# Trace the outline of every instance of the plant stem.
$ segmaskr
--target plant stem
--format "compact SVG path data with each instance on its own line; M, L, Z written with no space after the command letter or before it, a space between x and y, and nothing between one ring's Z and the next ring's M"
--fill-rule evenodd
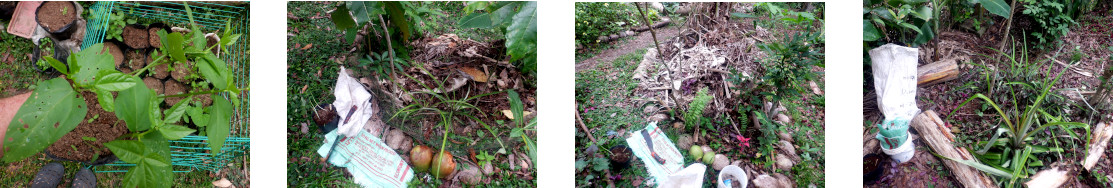
M159 98L163 98L180 97L186 97L195 95L210 94L214 94L226 91L228 90L210 90L208 91L198 92L182 94L173 95L169 95L159 96ZM239 90L244 91L249 90L249 88L239 88Z
M169 55L162 53L161 56L160 56L151 62L156 62L152 64L149 64L143 68L135 71L131 74L134 76L137 76L141 74L148 69L155 66L160 65L166 63L161 61L159 61Z

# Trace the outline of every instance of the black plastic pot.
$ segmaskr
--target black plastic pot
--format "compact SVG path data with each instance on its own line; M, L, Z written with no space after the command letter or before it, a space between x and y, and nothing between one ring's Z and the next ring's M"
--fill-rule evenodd
M78 30L74 28L77 27L75 23L79 20L75 19L61 28L57 30L50 30L44 27L43 29L46 30L59 40L64 40L69 39L76 30ZM43 6L47 3L44 2L37 7L35 13L36 17L35 18L36 24L42 25L38 17L38 12L42 10ZM77 10L81 6L75 2L69 2L73 3L75 8L75 17L79 15Z
M322 134L326 134L331 131L336 129L338 127L339 119L342 119L341 118L338 113L337 116L327 123L323 125L319 125L319 130L320 130ZM335 108L330 104L320 104L319 106L318 104L318 108L332 108L335 112Z
M869 154L864 156L863 160L864 174L864 184L868 185L876 183L880 178L884 171L885 170L884 165L887 164L885 159L883 156L875 154Z
M611 154L610 159L612 171L620 171L629 167L630 162L634 156L631 149L630 149L625 145L618 145L610 148Z

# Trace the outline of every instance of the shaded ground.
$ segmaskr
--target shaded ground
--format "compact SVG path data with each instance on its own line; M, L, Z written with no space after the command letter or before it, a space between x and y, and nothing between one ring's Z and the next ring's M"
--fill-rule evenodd
M354 72L353 76L366 79L381 111L377 113L388 128L399 129L417 145L440 147L444 129L435 115L421 114L399 114L396 119L391 117L404 106L430 104L434 97L424 94L413 94L435 84L431 80L451 80L470 70L461 67L473 68L489 76L490 80L482 83L468 80L458 89L442 96L454 99L513 89L520 94L526 111L536 113L535 77L525 76L514 68L508 68L504 65L470 59L461 59L454 54L442 53L464 51L461 47L477 46L480 55L500 60L505 52L501 42L502 33L489 30L455 28L456 19L462 16L463 2L422 2L421 6L443 13L446 17L434 16L424 18L427 23L414 23L425 32L410 41L412 67L406 67L393 76L381 74L373 70L374 64L360 63L366 56L362 49L352 52L351 41L345 41L343 32L335 29L328 15L338 3L334 2L292 2L288 4L287 25L287 56L288 60L287 117L287 184L292 187L357 187L348 171L325 163L315 151L321 146L324 139L319 127L312 121L313 107L333 102L332 90L341 64ZM508 153L524 153L525 149L519 138L508 136L514 125L500 110L508 109L507 93L503 92L476 98L467 103L479 107L484 112L471 114L486 124L464 119L454 120L446 151L452 153L456 160L458 170L468 166L475 167L476 155L487 151L496 158L491 163L496 172L481 178L481 184L499 186L534 186L535 171L521 168L521 163L511 163L513 158L495 152L504 144ZM458 186L457 181L436 179L426 173L417 173L412 184L416 186ZM525 134L536 140L535 131L527 130ZM399 152L408 161L408 150ZM490 131L483 126L491 126Z
M995 50L1000 42L1000 36L989 34L1001 32L986 32L987 37L963 31L944 31L931 43L921 48L921 65L932 62L923 60L932 58L936 52L941 59L964 56L959 62L960 74L957 79L939 84L918 88L917 101L921 110L936 110L956 134L956 146L970 148L981 147L973 143L991 137L992 126L998 124L996 112L988 109L977 100L956 111L953 116L946 116L973 94L985 92L986 84L984 75L987 71L997 75L1017 69ZM1052 78L1077 57L1078 63L1064 72L1062 78L1052 88L1054 95L1047 107L1062 109L1067 120L1094 125L1101 118L1089 115L1089 105L1078 94L1095 91L1101 73L1109 64L1109 48L1113 43L1113 33L1106 24L1113 20L1113 9L1098 6L1092 13L1086 14L1077 20L1080 24L1072 26L1070 32L1060 39L1061 43L1049 49L1029 49L1029 62L1023 63L1036 69L1023 79L1037 79ZM1062 129L1053 128L1045 132L1036 134L1036 138L1054 137L1055 139L1040 139L1038 144L1064 147L1067 151L1057 154L1038 156L1048 164L1057 161L1080 161L1085 153L1085 142L1074 141L1058 136L1066 134ZM952 185L957 184L949 174L936 170L935 173L887 173L883 176L892 177L874 186L917 185L925 180L932 179L931 185ZM882 120L873 89L872 75L867 64L863 101L866 135L876 132L875 125ZM948 170L935 160L942 160L931 155L920 155L920 150L931 150L921 142L916 142L918 153L911 163L897 165L901 168ZM1108 151L1092 172L1100 183L1110 187L1113 177L1109 176L1113 161L1108 160L1112 155ZM1014 104L1001 104L1003 110L1012 109ZM1005 91L985 94L996 98L995 94L1006 95ZM1011 43L1004 52L1011 53ZM1003 29L1002 25L990 28ZM1076 178L1075 186L1081 185ZM930 159L916 159L922 156ZM1016 51L1023 50L1017 46ZM1018 29L1016 24L1013 29Z
M802 92L799 97L782 101L788 121L775 132L784 134L780 139L791 139L792 151L804 160L787 169L777 169L772 161L773 155L763 155L759 148L777 147L754 138L744 148L735 136L739 134L752 139L762 131L747 118L740 117L736 111L750 104L731 88L724 85L739 83L728 80L744 73L758 78L764 74L759 63L765 56L754 46L760 40L773 42L772 30L758 29L748 20L722 19L708 26L706 31L680 31L681 26L671 26L662 30L676 29L685 36L662 38L659 31L658 39L665 52L661 62L643 60L653 47L652 37L645 32L630 41L614 42L614 48L601 50L594 56L578 62L576 66L576 98L577 107L576 144L576 184L580 187L602 187L607 185L645 187L653 181L642 160L635 157L625 168L609 158L615 156L607 149L627 144L625 139L651 122L657 122L658 127L677 145L682 155L688 156L688 149L680 137L695 135L699 138L694 144L705 145L735 161L753 177L759 174L783 174L798 187L806 187L812 184L822 186L824 181L824 125L822 85L817 85L817 92ZM663 74L659 70L702 65L702 67L674 72L685 79L683 88L708 88L715 99L705 108L703 116L711 122L698 133L681 121L682 115L695 94L694 89L677 90L680 109L674 109L674 102L663 95L670 89L661 85ZM682 60L701 58L696 55L687 56L679 54L697 46L713 48L711 54L724 60L723 64L708 66ZM713 186L718 172L708 164L704 182L704 187ZM818 72L816 83L823 83L824 75L821 67L811 67ZM637 78L639 65L645 62L646 78ZM695 163L689 158L685 158L685 165Z
M576 63L576 72L581 72L582 70L591 68L602 62L611 62L623 55L632 53L639 49L643 49L646 47L653 47L654 43L652 34L648 31L639 33L636 36L623 38L617 41L612 41L612 45L602 50L593 52L583 52L586 53L595 53L591 57ZM674 22L666 27L655 29L658 41L664 41L673 38L679 34L679 26L676 26L678 22Z

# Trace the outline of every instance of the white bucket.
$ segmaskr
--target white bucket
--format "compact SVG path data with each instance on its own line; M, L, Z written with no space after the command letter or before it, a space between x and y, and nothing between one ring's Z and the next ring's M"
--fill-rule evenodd
M724 177L727 175L732 175L738 179L742 180L740 183L742 187L747 187L748 183L748 177L745 171L739 167L735 165L728 165L721 170L719 174L717 179L717 183L719 188L731 188L730 182L724 182Z
M907 162L914 156L915 152L915 148L913 143L913 139L908 139L902 144L898 147L893 149L886 149L882 146L882 151L886 154L890 155L894 159L901 163Z

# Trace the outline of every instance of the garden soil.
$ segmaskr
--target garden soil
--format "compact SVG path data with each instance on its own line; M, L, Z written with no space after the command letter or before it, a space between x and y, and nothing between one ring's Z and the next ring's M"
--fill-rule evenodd
M81 92L84 99L89 110L84 119L75 129L47 148L48 152L55 156L65 159L81 161L91 161L98 152L102 157L107 155L111 152L103 144L107 142L112 141L123 135L129 133L125 123L117 118L114 113L110 112L104 111L97 101L95 93L89 92ZM89 137L96 138L96 141L87 141L82 138Z
M128 62L128 69L129 67L132 71L143 69L147 62L147 56L144 50L131 49L133 50L129 50L126 54L126 58Z
M122 35L125 44L132 48L137 49L141 49L146 48L150 46L149 38L149 34L146 28L138 25L129 25L124 28Z
M104 54L106 52L113 56L114 61L116 67L120 67L123 63L125 59L125 57L123 53L119 47L113 42L105 42L103 46L103 48L100 54Z
M50 31L57 31L64 28L66 25L71 23L77 19L76 9L73 3L68 1L51 1L49 2L44 2L36 15L42 26Z
M164 79L170 76L169 67L169 63L161 63L161 64L154 66L151 70L155 77L159 79ZM155 63L154 59L161 55L160 52L156 52L155 56L148 56L146 61L148 65ZM164 60L159 60L165 62L165 58L164 56Z
M165 95L170 95L185 94L190 89L185 85L177 81L173 80L168 80L164 82L165 91ZM181 97L170 97L165 99L165 101L168 106L175 104L185 98Z

